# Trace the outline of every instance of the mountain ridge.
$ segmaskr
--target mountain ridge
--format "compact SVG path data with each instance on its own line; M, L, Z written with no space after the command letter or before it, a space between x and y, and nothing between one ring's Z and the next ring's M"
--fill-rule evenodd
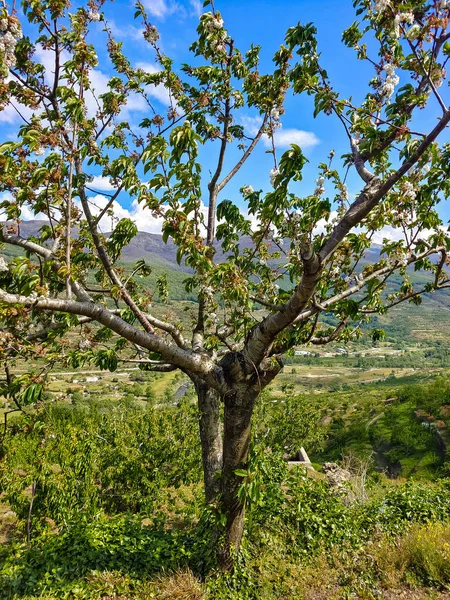
M129 262L143 259L157 266L177 271L190 272L190 268L183 264L178 264L176 256L177 252L177 248L171 238L164 242L161 234L140 231L127 246L123 248L121 262ZM20 235L25 238L32 236L38 237L40 227L48 224L47 221L40 220L21 221L19 228ZM376 256L371 256L372 254L379 255L380 245L374 243L367 252L367 260L376 260ZM216 243L216 259L220 262L225 259L225 255L222 250L219 243ZM240 242L243 248L252 246L252 242L249 236L244 236ZM104 234L107 238L111 232L105 232ZM3 223L1 227L5 227L8 223Z

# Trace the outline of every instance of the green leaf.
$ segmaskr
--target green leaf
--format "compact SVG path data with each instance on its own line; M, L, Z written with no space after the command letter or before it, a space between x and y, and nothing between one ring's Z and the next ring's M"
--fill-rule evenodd
M239 477L248 477L249 474L248 471L241 469L236 469L235 471L234 469L234 474L238 476Z

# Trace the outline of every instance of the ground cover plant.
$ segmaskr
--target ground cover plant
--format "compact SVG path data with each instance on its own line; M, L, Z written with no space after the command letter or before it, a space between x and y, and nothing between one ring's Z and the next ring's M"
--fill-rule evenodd
M283 397L262 396L257 407L260 428L255 433L247 479L239 492L247 510L246 535L241 556L232 575L221 576L215 571L214 534L216 516L203 504L201 450L196 433L197 410L193 399L157 407L151 402L144 406L123 400L84 400L81 404L62 401L14 419L3 442L0 472L0 556L0 597L9 598L243 598L284 598L347 597L376 598L390 590L415 590L422 598L447 588L449 580L448 525L450 514L448 480L441 464L427 474L404 472L400 478L392 481L374 462L365 466L363 488L357 458L364 457L365 447L351 445L361 438L348 434L346 452L353 451L353 463L342 461L353 474L349 487L357 494L357 500L347 504L340 495L334 495L320 470L308 472L302 466L289 468L284 455L304 444L324 462L330 457L320 455L321 449L338 442L340 430L322 418L344 407L347 426L352 426L351 406L359 401L354 411L365 426L373 418L367 409L371 406L383 411L386 392L373 389L371 399L329 392L296 398L288 388ZM397 394L399 406L432 406L436 414L446 403L447 379L420 385L390 387L389 394ZM298 431L291 428L294 421L304 424ZM409 458L406 450L400 460Z
M340 496L330 493L329 485L319 473L312 476L301 467L289 468L276 444L268 455L264 431L255 436L249 482L239 491L247 509L247 537L233 575L219 576L212 568L216 562L210 536L214 536L214 516L202 500L201 450L197 440L195 452L187 452L195 439L195 405L183 404L177 411L169 407L159 410L118 406L105 412L92 402L89 411L64 404L42 413L32 421L17 420L15 434L4 440L6 451L0 470L2 502L14 511L15 519L1 544L0 598L66 597L81 598L162 597L172 587L173 598L264 598L305 597L312 581L327 594L334 587L343 597L352 590L371 595L379 588L410 586L445 588L448 583L449 562L446 521L450 518L449 483L445 477L434 482L409 482L394 486L386 480L367 479L367 500L345 504ZM273 416L287 424L292 416L289 405L283 415L278 405ZM178 596L173 573L177 573L182 595ZM389 560L394 547L397 572ZM365 559L368 551L375 554L374 563Z

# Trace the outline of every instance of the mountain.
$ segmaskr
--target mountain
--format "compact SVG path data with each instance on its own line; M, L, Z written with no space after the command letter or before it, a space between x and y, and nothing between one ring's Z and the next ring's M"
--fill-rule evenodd
M122 262L134 262L139 259L144 259L149 265L171 270L188 272L191 270L183 264L179 265L176 259L177 248L170 238L165 244L161 234L156 234L145 232L139 232L133 239L128 246L123 249L122 256ZM48 225L47 221L33 220L20 222L20 235L25 238L34 237L39 236L39 229L44 225ZM241 247L251 247L251 241L248 236L241 240ZM222 260L224 256L219 245L218 245L216 257L218 261ZM16 255L18 253L11 250L5 254ZM105 233L107 238L111 233Z
M445 340L450 338L450 290L441 290L435 293L423 295L422 306L416 306L410 303L401 304L386 315L375 319L393 339L401 340L421 341L428 340ZM141 258L145 260L152 269L152 274L142 283L150 289L155 290L157 277L163 273L167 273L169 296L172 301L196 301L195 292L186 292L184 282L190 269L184 265L179 265L176 260L176 247L171 239L164 243L161 235L144 232L139 232L123 252L122 263L132 263ZM26 238L39 235L39 228L47 222L35 220L20 223L20 234ZM430 275L423 272L415 272L411 267L410 276L417 290L430 280ZM381 247L375 245L367 251L361 264L378 261ZM8 245L2 253L10 257L22 254L23 250ZM400 282L399 276L394 276L388 286L388 294L397 290ZM240 241L242 246L247 247L251 245L250 237ZM219 247L215 258L219 261L224 257Z

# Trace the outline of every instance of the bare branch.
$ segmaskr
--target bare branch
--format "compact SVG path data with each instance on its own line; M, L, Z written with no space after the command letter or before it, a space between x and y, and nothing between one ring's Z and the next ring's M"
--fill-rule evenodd
M376 176L368 170L365 166L363 158L359 152L357 144L355 140L352 137L350 140L353 157L353 163L358 173L365 183L368 183Z
M149 350L160 353L164 361L194 373L201 377L211 386L222 392L224 384L222 369L214 364L207 355L193 353L168 342L159 336L139 329L127 323L103 306L92 302L78 302L66 299L42 298L35 299L17 294L10 294L0 288L0 302L13 305L17 304L37 310L62 312L87 317L103 325L131 342Z
M59 261L55 258L53 249L50 249L40 245L32 241L21 237L22 236L8 234L0 230L0 238L6 243L19 247L21 247L26 250L44 258L44 260L54 260L55 270L59 269L61 265ZM71 284L72 291L80 302L90 302L91 298L84 288L76 281L72 279Z
M339 335L348 323L348 318L343 319L330 335L326 336L322 336L312 337L310 340L311 343L315 345L324 345L329 343L337 339Z
M145 365L146 369L153 372L172 372L178 369L178 366L159 361L155 361L147 359L120 359L120 362L141 365Z
M246 150L241 158L238 162L228 174L216 187L219 193L237 173L240 169L245 163L250 156L263 134L267 123L268 116L269 115L265 114L262 125L260 127L256 135L249 146Z

